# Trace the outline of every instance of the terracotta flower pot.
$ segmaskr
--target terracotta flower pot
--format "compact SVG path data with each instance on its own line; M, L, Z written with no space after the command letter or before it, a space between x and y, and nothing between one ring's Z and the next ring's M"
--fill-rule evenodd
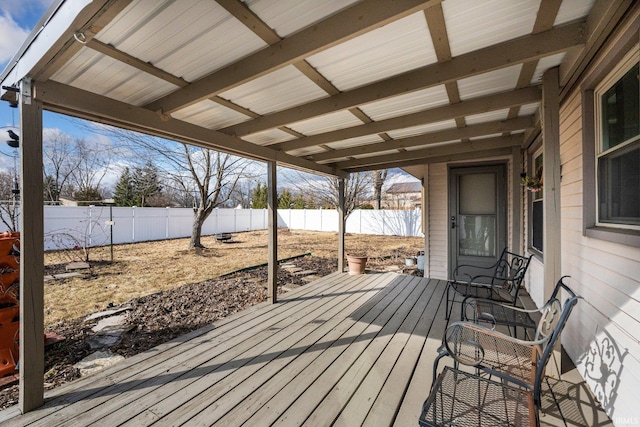
M349 270L349 275L364 274L365 272L366 264L368 257L364 256L356 256L348 255L347 258Z

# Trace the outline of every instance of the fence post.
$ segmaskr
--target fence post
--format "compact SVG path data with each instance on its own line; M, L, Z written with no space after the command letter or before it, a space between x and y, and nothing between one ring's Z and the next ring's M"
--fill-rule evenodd
M169 237L169 208L167 205L166 210L166 217L165 224L166 222L165 233L165 238L168 239Z
M135 242L135 210L136 206L132 206L132 242Z
M93 228L92 215L92 211L93 205L90 205L88 206L89 210L89 223L88 232L89 236L88 241L88 247L92 247L92 236Z

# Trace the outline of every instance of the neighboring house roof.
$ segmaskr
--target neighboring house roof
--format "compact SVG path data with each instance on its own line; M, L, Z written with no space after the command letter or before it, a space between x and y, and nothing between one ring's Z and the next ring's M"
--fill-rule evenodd
M403 182L401 183L392 184L386 191L386 193L394 194L409 193L417 193L421 192L421 182Z

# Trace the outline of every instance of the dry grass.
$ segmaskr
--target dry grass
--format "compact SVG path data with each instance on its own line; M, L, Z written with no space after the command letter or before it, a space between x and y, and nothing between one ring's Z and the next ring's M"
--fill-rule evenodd
M120 304L133 298L154 293L189 283L196 283L243 268L267 262L267 231L234 234L233 243L219 243L211 236L204 237L201 242L208 248L194 251L187 250L189 239L179 239L114 246L114 264L103 262L110 259L109 247L91 248L90 259L94 261L90 274L62 281L49 281L45 283L45 323L49 325L65 319L71 319L105 309L109 303ZM337 233L279 230L278 258L281 259L310 252L315 256L335 259L337 255ZM414 255L423 243L421 238L361 235L347 235L345 244L347 253L365 253L371 258L397 256L403 263L405 255ZM47 265L69 262L69 252L47 253L45 261Z

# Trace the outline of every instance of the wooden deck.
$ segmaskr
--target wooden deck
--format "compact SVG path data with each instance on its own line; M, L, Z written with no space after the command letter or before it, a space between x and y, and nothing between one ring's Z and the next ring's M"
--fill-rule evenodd
M119 365L59 388L48 394L43 408L22 416L14 408L0 413L4 425L65 426L105 425L110 426L177 425L200 426L272 425L347 426L417 426L418 415L431 383L432 363L445 328L444 309L445 282L391 273L354 276L336 273L284 295L277 305L260 304L222 321L133 357ZM543 421L547 424L560 425L558 411L549 403L551 409Z

